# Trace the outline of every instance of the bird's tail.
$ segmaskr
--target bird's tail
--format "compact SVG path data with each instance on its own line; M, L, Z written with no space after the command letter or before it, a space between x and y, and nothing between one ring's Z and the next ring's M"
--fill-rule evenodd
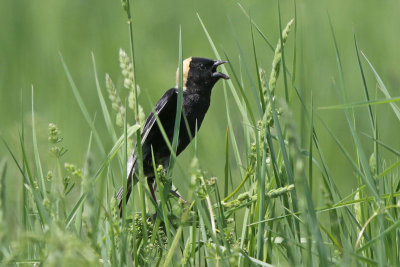
M132 187L138 182L138 177L137 179L135 171L136 167L136 157L131 157L127 164L127 181L126 204L128 201L132 191ZM122 217L123 197L124 192L123 191L123 186L121 186L115 198L119 201L119 205L120 217Z

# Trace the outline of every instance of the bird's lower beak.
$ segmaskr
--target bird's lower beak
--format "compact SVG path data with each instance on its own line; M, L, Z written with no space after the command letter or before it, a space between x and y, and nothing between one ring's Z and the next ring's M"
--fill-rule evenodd
M216 71L217 67L222 64L227 63L227 61L217 60L215 60L213 66L213 70L212 77L218 78L229 79L231 78L227 75L223 73L219 72Z

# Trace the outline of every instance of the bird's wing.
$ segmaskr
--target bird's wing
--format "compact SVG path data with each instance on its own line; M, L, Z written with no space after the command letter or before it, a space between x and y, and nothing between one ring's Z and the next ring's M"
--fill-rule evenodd
M176 110L177 98L177 88L171 88L165 93L157 103L153 110L147 118L141 133L142 141L142 146L146 142L147 138L156 122L156 115L159 116L165 111L169 111L175 108ZM135 154L135 150L133 150L131 154L127 163L127 202L130 195L131 190L132 186L133 181L133 185L137 183L137 178L133 175L135 171L137 158ZM117 199L122 200L123 192L122 187L117 194ZM120 210L122 206L120 201ZM132 177L132 179L129 178Z
M153 127L156 122L156 118L155 113L158 117L164 110L170 110L170 108L174 109L176 107L177 99L177 88L171 88L165 93L157 103L153 110L147 118L142 130L141 134L142 146L146 142L147 138ZM136 159L135 151L132 151L127 164L127 170L128 178L133 172L135 167Z
M169 107L174 108L176 107L177 99L177 89L175 88L171 88L163 95L156 105L153 111L151 112L146 121L142 131L142 145L144 144L147 138L147 137L156 121L156 118L155 113L158 117L167 105L169 111Z

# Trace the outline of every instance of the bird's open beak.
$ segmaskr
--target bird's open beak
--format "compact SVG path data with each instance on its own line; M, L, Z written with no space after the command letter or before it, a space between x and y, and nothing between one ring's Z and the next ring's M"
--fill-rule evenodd
M227 79L229 79L231 78L227 75L223 73L219 72L216 71L218 66L223 64L226 63L227 63L227 61L217 60L215 60L213 65L212 72L213 70L212 77Z

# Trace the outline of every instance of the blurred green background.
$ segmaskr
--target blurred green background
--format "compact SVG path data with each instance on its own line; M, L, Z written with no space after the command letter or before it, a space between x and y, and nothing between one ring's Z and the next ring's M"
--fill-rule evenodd
M85 102L92 117L96 116L96 126L108 150L113 146L105 127L96 90L91 55L95 56L101 86L105 95L104 76L109 73L118 87L122 88L122 77L119 66L118 52L121 47L129 53L129 36L126 18L119 0L34 0L2 0L0 6L0 133L14 151L19 151L18 140L22 119L26 130L27 147L30 148L31 107L30 102L31 88L33 84L38 137L45 172L47 160L52 160L47 151L47 124L52 122L58 125L64 138L64 146L69 149L64 160L82 166L89 138L90 130L82 115L72 92L60 59L62 55ZM338 81L338 70L328 16L330 16L336 34L344 71L346 88L352 102L364 101L363 89L354 47L353 32L357 35L359 46L371 61L383 79L392 96L398 96L400 87L399 16L400 2L395 0L378 1L374 0L299 1L297 3L298 24L297 39L297 84L306 97L308 104L312 92L315 107L339 104L334 83ZM194 56L215 57L195 13L200 15L221 54L225 51L237 72L239 55L238 42L243 51L245 61L255 80L256 76L249 21L235 1L201 0L197 1L177 0L150 1L136 0L133 7L134 37L136 57L137 79L142 91L140 102L147 115L162 93L175 85L175 74L178 61L178 31L182 27L184 57ZM201 165L213 176L222 177L224 172L224 141L227 124L222 83L218 83L213 92L212 103L199 135L199 157ZM328 133L317 123L321 145L331 170L344 192L350 192L356 181L353 171ZM274 46L279 38L279 24L276 0L240 1ZM353 145L341 110L317 110L318 113L350 151L354 153ZM397 137L400 129L389 106L378 106L382 140L390 143L392 147L400 147L400 141ZM256 46L260 64L269 74L273 53L255 31ZM357 127L363 141L368 141L363 132L370 133L365 108L355 109ZM286 24L294 15L293 1L281 0L282 25ZM298 132L308 133L308 126L301 123L299 103L295 99L292 108ZM21 181L13 163L10 159L6 182L11 185ZM294 34L290 33L286 50L286 60L291 70L293 61ZM376 83L364 60L363 61L372 98L382 98L381 94L375 95ZM193 153L193 145L178 158L181 166L188 166ZM235 130L240 137L241 120L233 115ZM0 159L11 158L2 144L0 150ZM103 156L94 150L95 162L100 163ZM180 172L174 179L176 184L185 176ZM246 77L244 82L251 98L252 94ZM282 95L283 86L279 85L277 93ZM234 101L230 101L231 106L235 115Z

